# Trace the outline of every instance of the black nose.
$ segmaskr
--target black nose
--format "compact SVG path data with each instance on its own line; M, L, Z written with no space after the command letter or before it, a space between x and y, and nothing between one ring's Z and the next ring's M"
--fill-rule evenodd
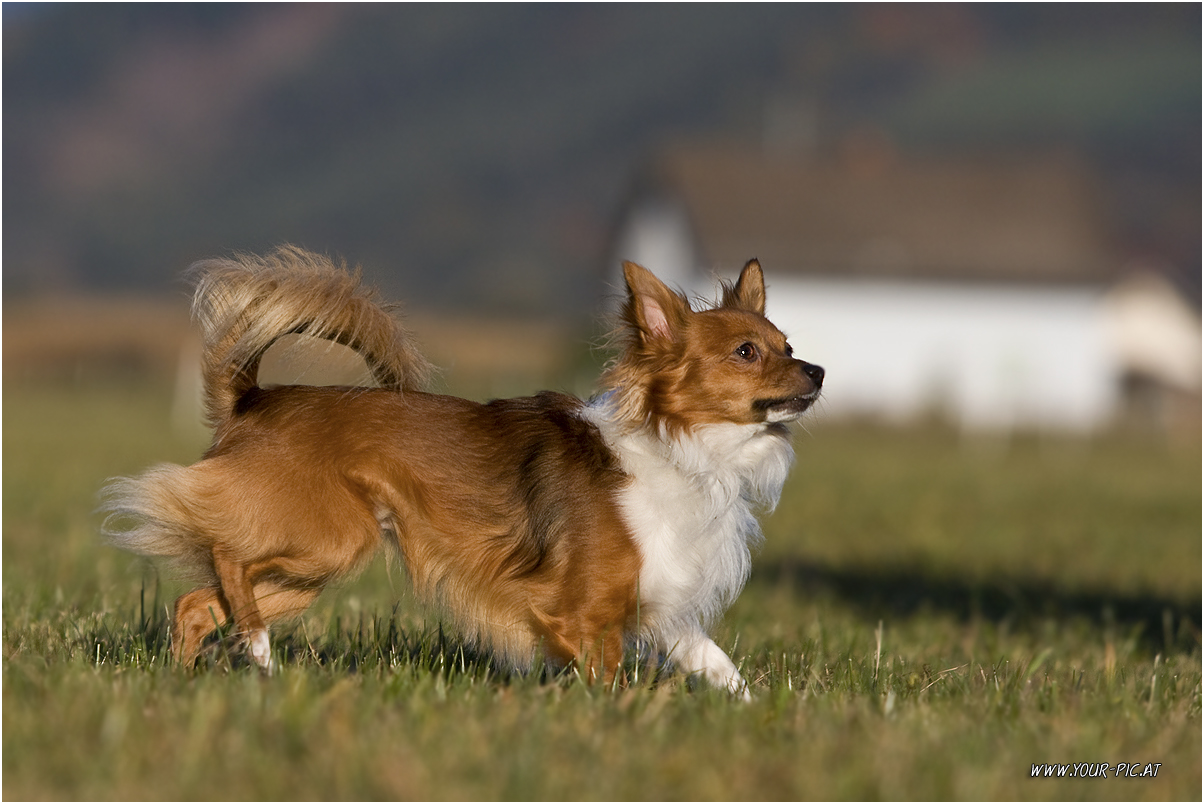
M825 375L825 371L821 366L803 362L803 371L809 379L813 381L817 388L821 386Z

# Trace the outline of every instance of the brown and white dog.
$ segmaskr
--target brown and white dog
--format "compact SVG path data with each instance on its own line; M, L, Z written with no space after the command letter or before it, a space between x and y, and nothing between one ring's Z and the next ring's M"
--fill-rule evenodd
M751 260L715 308L693 311L686 299L633 262L623 265L628 293L621 324L622 352L602 377L603 393L589 402L554 392L484 404L421 391L431 369L395 318L353 274L323 257L287 246L268 256L200 262L193 310L204 333L203 380L213 444L193 466L160 465L135 478L115 478L105 487L105 533L117 546L173 562L201 583L176 601L172 635L177 660L191 665L217 622L233 621L256 664L272 668L268 624L305 611L325 585L363 567L384 544L397 548L419 595L446 612L465 636L515 668L528 668L539 651L556 665L576 664L588 678L615 679L625 647L642 643L681 670L746 696L746 682L706 631L738 595L750 572L750 550L762 536L753 509L775 505L793 457L788 428L819 397L824 371L793 357L785 336L766 319L762 268ZM262 355L278 338L296 332L345 344L364 357L380 387L258 386L257 373Z

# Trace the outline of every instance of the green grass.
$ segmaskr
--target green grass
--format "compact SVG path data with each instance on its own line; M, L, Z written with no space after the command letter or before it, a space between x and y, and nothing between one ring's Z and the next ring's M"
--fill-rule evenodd
M3 558L3 795L10 799L1198 799L1201 794L1201 459L1198 438L1187 446L1116 437L1084 443L1022 438L1006 446L963 441L950 432L814 426L797 438L798 460L749 585L716 634L754 685L750 705L642 667L639 681L622 691L588 686L570 674L504 675L416 607L401 575L378 562L360 580L324 595L315 608L274 640L283 667L265 678L224 641L196 671L182 671L168 661L166 606L185 587L97 541L94 493L105 478L164 460L190 462L204 445L169 428L167 394L121 386L21 386L8 383L4 395ZM1032 779L1034 763L1122 763L1161 763L1156 778Z

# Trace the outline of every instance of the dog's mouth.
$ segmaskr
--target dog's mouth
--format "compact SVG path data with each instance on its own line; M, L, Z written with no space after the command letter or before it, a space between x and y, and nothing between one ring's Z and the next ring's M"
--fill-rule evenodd
M761 400L754 402L754 408L764 413L768 422L780 422L791 421L798 418L807 411L819 396L819 390L807 394L784 398Z

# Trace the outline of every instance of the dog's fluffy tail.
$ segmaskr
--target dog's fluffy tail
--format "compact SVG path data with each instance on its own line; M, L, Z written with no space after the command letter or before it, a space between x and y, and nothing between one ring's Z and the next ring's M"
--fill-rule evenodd
M122 477L110 479L101 491L101 509L106 515L100 531L111 545L146 556L165 560L180 577L205 583L216 583L211 554L212 541L205 533L206 508L197 493L194 473L191 468L172 464L161 464L134 478Z
M192 312L201 326L204 342L202 366L206 412L209 423L217 429L232 418L239 400L256 386L260 360L271 345L286 334L303 334L344 344L364 357L375 379L384 386L404 391L420 389L430 377L431 367L417 351L404 328L359 280L359 275L325 258L294 247L282 247L263 257L243 255L198 263L191 268L197 280ZM213 533L222 529L224 512L213 501L213 481L199 464L189 467L163 463L134 478L113 478L103 488L100 510L106 514L101 531L112 544L136 553L164 559L183 575L208 583L216 582L211 555Z
M239 399L256 386L260 360L271 345L287 334L301 334L342 343L362 355L379 385L400 390L416 390L426 385L433 369L416 349L408 333L391 314L390 309L376 300L374 292L360 283L359 271L351 272L327 258L292 246L281 247L265 256L239 255L231 259L212 259L195 264L191 270L197 279L192 312L202 329L203 341L202 371L207 421L216 428L231 417Z

